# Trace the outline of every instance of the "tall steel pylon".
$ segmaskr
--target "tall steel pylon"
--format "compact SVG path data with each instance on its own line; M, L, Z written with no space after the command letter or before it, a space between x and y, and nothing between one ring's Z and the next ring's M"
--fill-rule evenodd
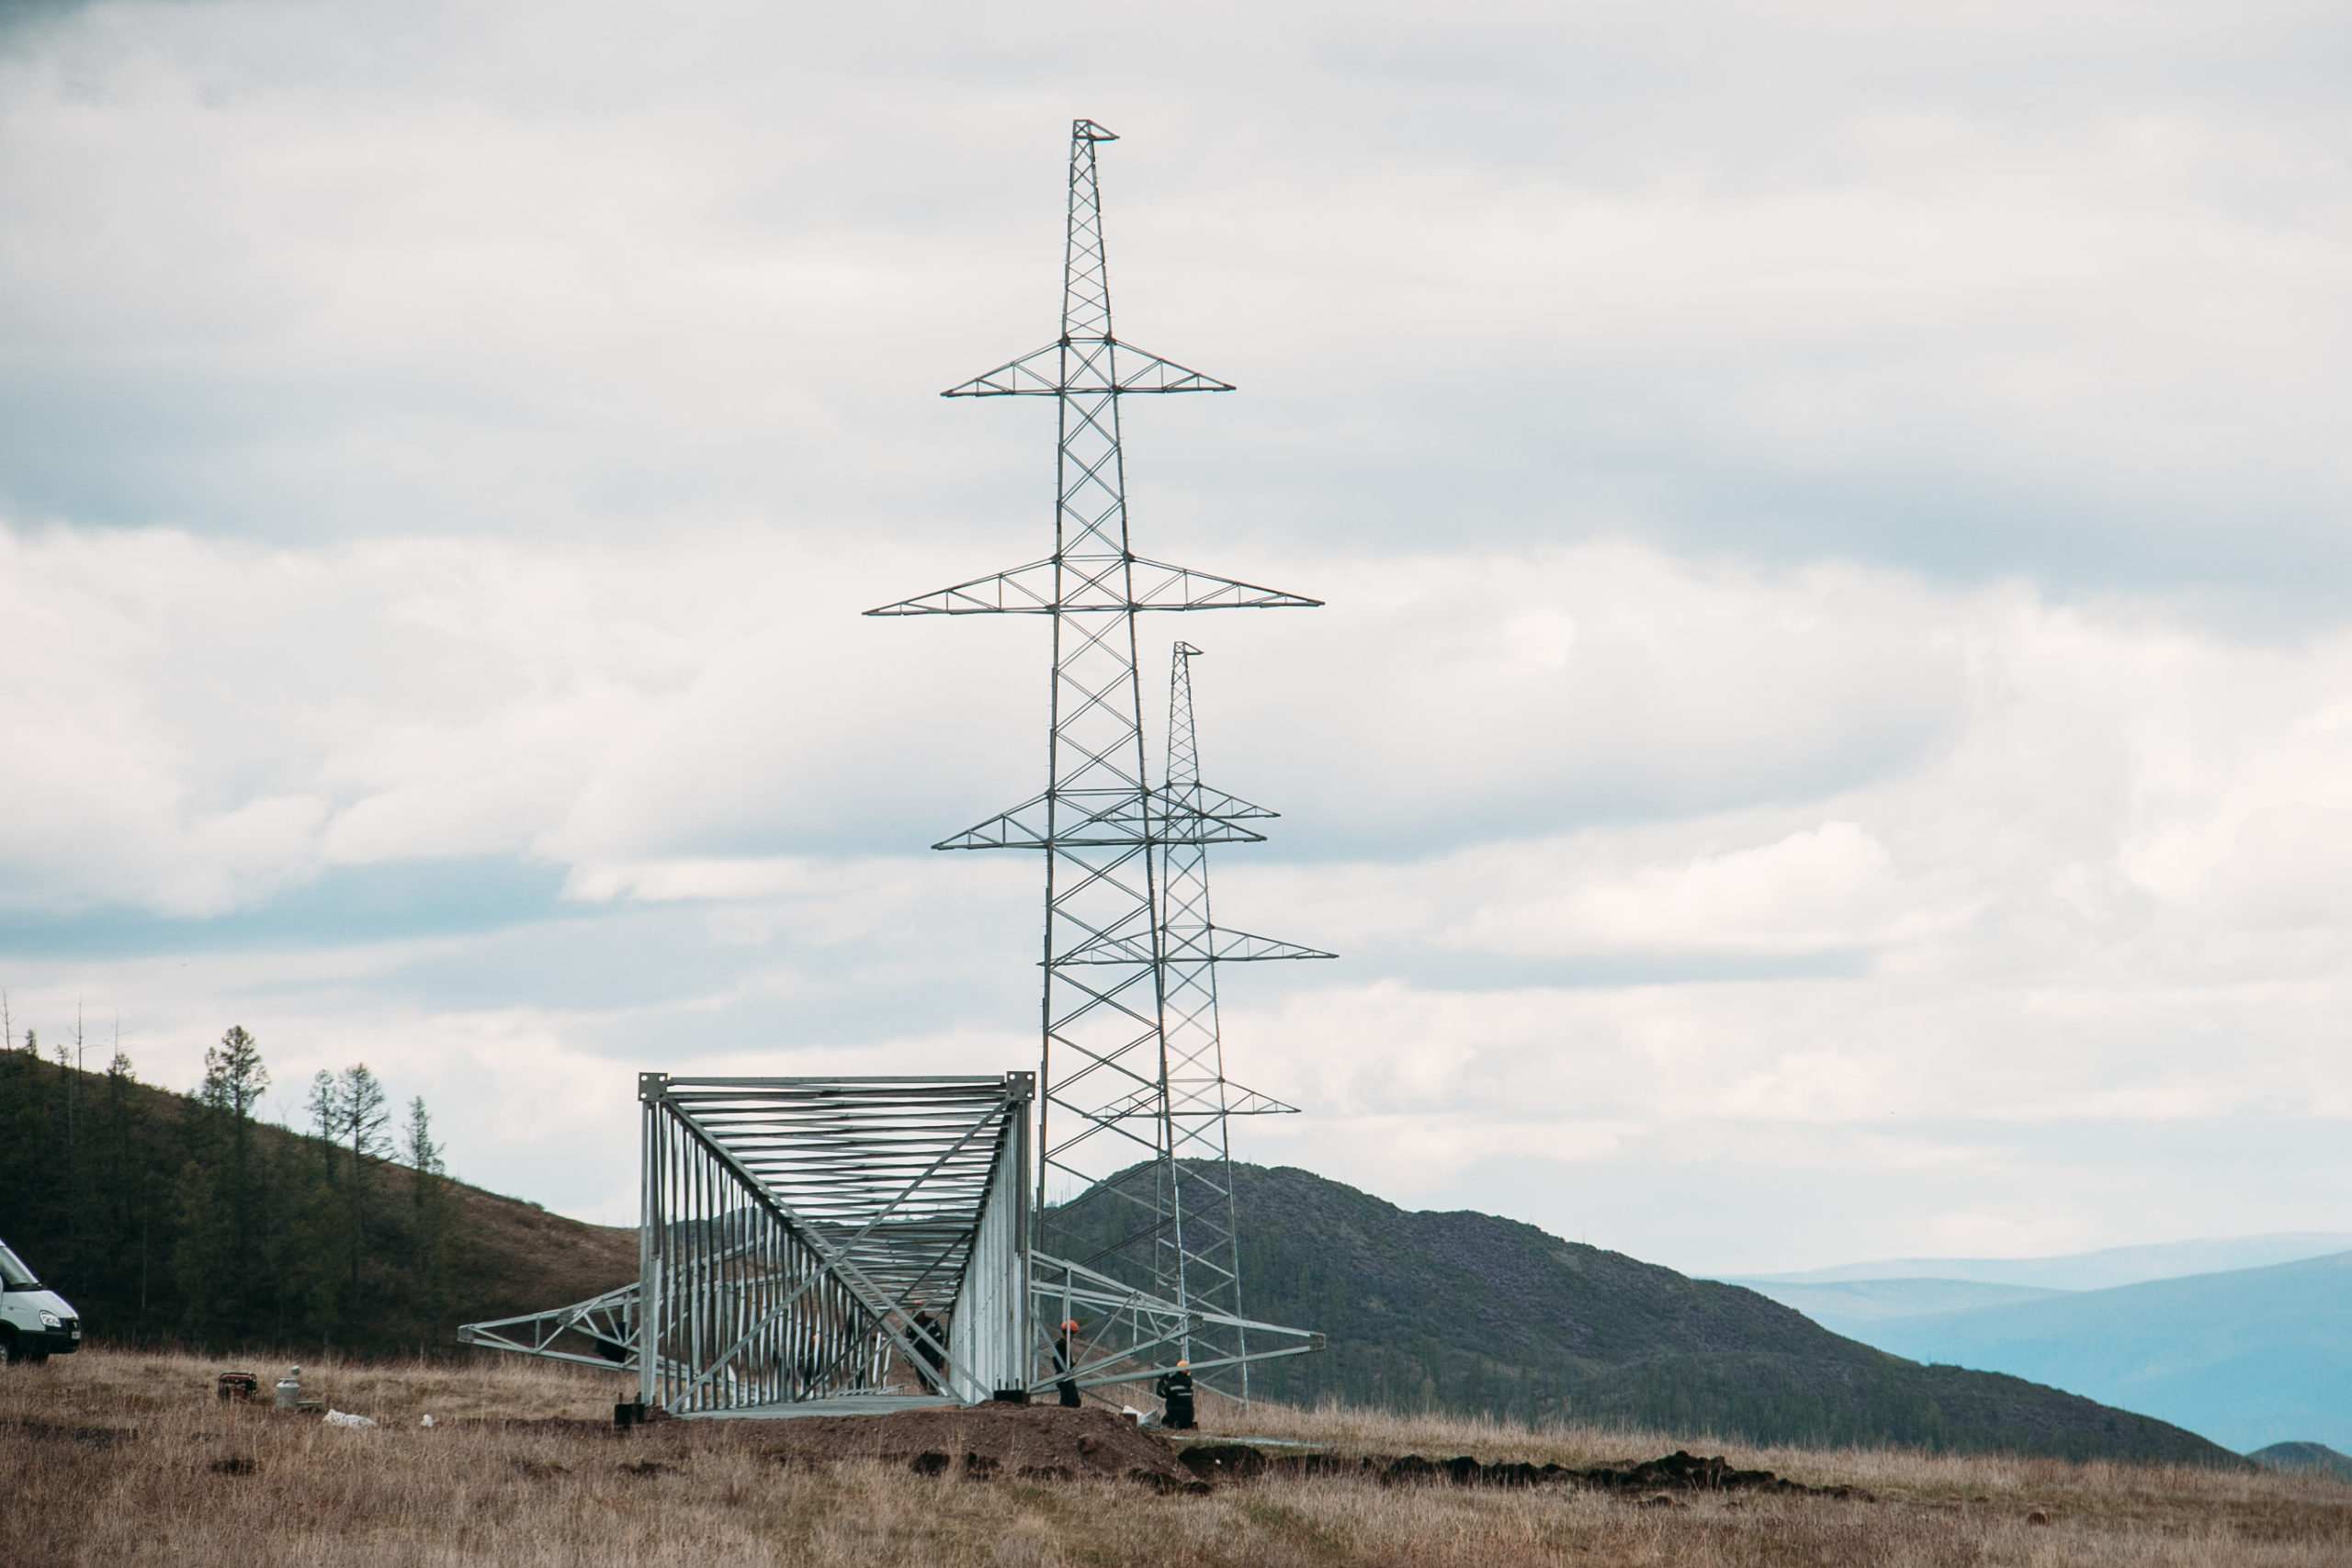
M1236 1206L1230 1173L1229 1116L1295 1112L1295 1108L1238 1085L1225 1076L1216 976L1219 964L1239 961L1331 958L1328 953L1217 926L1212 918L1207 843L1196 836L1171 836L1160 848L1160 883L1163 1026L1167 1055L1170 1159L1167 1164L1168 1209L1178 1220L1166 1234L1159 1263L1161 1278L1176 1275L1180 1298L1236 1320L1243 1317ZM1180 639L1172 649L1165 786L1172 818L1199 817L1207 804L1200 779L1191 664L1204 650ZM1238 1325L1205 1326L1198 1336L1215 1348L1208 1359L1231 1361L1231 1390L1248 1398L1247 1329Z
M1168 1015L1170 974L1157 885L1166 850L1261 840L1250 824L1274 815L1191 779L1181 795L1147 775L1136 618L1137 612L1316 606L1313 599L1141 558L1130 549L1121 438L1121 400L1133 395L1232 391L1229 384L1136 348L1114 336L1096 153L1114 133L1081 118L1071 131L1063 322L1057 341L943 393L947 397L1051 396L1058 413L1055 550L1049 558L867 612L878 615L1021 613L1051 616L1053 643L1046 790L933 848L1042 850L1046 863L1037 1189L1039 1247L1187 1305L1199 1294L1192 1278L1232 1280L1231 1201L1226 1196L1220 1256L1213 1265L1190 1244L1176 1152L1212 1119L1173 1089ZM1189 1023L1180 1035L1197 1053L1197 1029Z

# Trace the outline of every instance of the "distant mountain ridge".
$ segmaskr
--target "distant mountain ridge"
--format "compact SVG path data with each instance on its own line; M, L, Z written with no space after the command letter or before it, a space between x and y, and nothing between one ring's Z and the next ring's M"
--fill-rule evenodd
M1836 1333L1851 1337L1868 1337L1856 1332L1860 1326L1889 1318L1911 1317L2014 1304L2073 1293L2050 1288L1955 1280L1899 1278L1817 1283L1786 1283L1760 1280L1731 1280L1801 1313Z
M1748 1286L1920 1280L1953 1280L2072 1291L2098 1290L2167 1279L2264 1267L2352 1250L2352 1233L2291 1232L2108 1248L2075 1254L2020 1258L1894 1258L1845 1264L1804 1271L1713 1276Z
M1325 1353L1265 1364L1253 1376L1253 1392L1279 1399L1481 1414L1514 1420L1567 1419L1662 1428L1679 1433L1829 1445L1889 1443L1952 1451L2000 1451L2229 1465L2243 1460L2182 1428L2010 1377L1914 1363L1838 1337L1763 1296L1553 1236L1532 1225L1476 1213L1411 1213L1302 1169L1237 1165L1233 1170L1241 1238L1245 1311L1251 1316L1322 1331L1329 1342Z
M1895 1354L2002 1371L2158 1416L2241 1451L2283 1441L2308 1441L2352 1450L2352 1251L2290 1263L2165 1280L1973 1310L1843 1325L1851 1336Z
M2324 1472L2346 1481L2352 1481L2352 1458L2323 1444L2312 1442L2291 1441L2272 1444L2247 1456L2265 1468L2294 1473Z

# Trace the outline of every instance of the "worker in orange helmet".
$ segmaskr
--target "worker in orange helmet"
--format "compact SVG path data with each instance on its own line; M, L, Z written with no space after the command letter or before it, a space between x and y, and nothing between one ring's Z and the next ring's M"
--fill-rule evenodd
M1179 1359L1174 1371L1161 1376L1155 1384L1155 1391L1164 1403L1163 1427L1172 1429L1190 1429L1195 1427L1193 1404L1194 1387L1188 1359Z
M1080 1326L1075 1319L1067 1319L1060 1325L1061 1332L1054 1347L1054 1366L1058 1377L1057 1384L1060 1406L1068 1408L1080 1407L1080 1390L1075 1379L1068 1375L1075 1364L1072 1337Z

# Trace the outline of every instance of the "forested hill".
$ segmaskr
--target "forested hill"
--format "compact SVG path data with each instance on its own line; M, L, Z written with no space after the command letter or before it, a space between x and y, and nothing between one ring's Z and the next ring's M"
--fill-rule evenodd
M342 1124L339 1142L252 1120L259 1058L210 1074L199 1096L182 1095L137 1082L125 1064L111 1073L74 1072L22 1049L0 1049L0 1235L80 1311L96 1339L298 1352L322 1348L364 1355L453 1349L456 1324L569 1304L636 1278L636 1231L585 1225L439 1176L428 1147L418 1168L391 1159L390 1111L338 1105L345 1083L313 1106Z
M1955 1451L1995 1451L2239 1464L2238 1457L2183 1429L2012 1377L1906 1361L1839 1337L1760 1295L1555 1237L1533 1226L1478 1213L1411 1213L1302 1169L1235 1166L1246 1315L1323 1331L1327 1351L1270 1363L1253 1374L1253 1391L1279 1399L1489 1414L1514 1420L1572 1419L1812 1445L1894 1444Z

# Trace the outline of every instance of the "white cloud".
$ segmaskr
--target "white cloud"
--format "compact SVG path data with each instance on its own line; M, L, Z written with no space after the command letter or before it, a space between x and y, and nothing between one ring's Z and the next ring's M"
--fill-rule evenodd
M1447 944L1495 953L1710 951L1742 953L1791 954L1878 946L1924 937L1965 917L1966 908L1935 908L1896 884L1886 848L1852 821L1830 821L1753 848L1698 852L1681 863L1579 876L1572 870L1550 889L1527 887L1526 862L1510 879L1521 890L1483 904L1464 928L1445 934Z
M1410 1196L1483 1203L1591 1233L1578 1182L1743 1159L1854 1251L1916 1243L1961 1188L1988 1184L2032 1203L2030 1173L2090 1132L2340 1123L2352 1093L2334 1044L2351 912L2328 878L2352 758L2336 741L2352 634L2248 643L2129 604L2055 605L2024 587L1949 590L1883 570L1742 569L1623 545L1349 565L1329 612L1223 623L1197 675L1210 775L1297 810L1265 846L1217 856L1222 920L1342 952L1340 965L1250 966L1227 981L1234 1074L1311 1111L1301 1123L1250 1129L1255 1146ZM1035 874L1025 857L922 856L922 840L1018 795L1029 761L1034 638L1014 626L890 626L778 604L767 585L841 573L841 557L749 533L692 535L629 549L390 539L277 550L171 534L50 530L11 536L9 582L46 679L8 684L1 715L28 764L0 781L0 853L21 919L106 902L176 916L256 908L336 873L481 856L545 863L561 879L496 942L442 936L312 935L315 957L108 958L103 924L87 955L12 960L18 1004L50 1028L75 991L131 1015L144 1058L187 1078L217 1017L254 1027L294 1071L359 1055L442 1098L483 1171L544 1172L584 1213L626 1201L597 1156L627 1099L544 1097L511 1125L480 1108L653 1062L1022 1065ZM1621 1245L1758 1267L1815 1242L1786 1226L1738 1234L1668 1206ZM2141 1238L2146 1209L2085 1189L2050 1226ZM1312 657L1340 675L1305 702L1266 673ZM2191 1158L2154 1176L2180 1202L2222 1179ZM890 558L867 573L927 581L925 563ZM573 1114L594 1134L572 1156L557 1131Z

